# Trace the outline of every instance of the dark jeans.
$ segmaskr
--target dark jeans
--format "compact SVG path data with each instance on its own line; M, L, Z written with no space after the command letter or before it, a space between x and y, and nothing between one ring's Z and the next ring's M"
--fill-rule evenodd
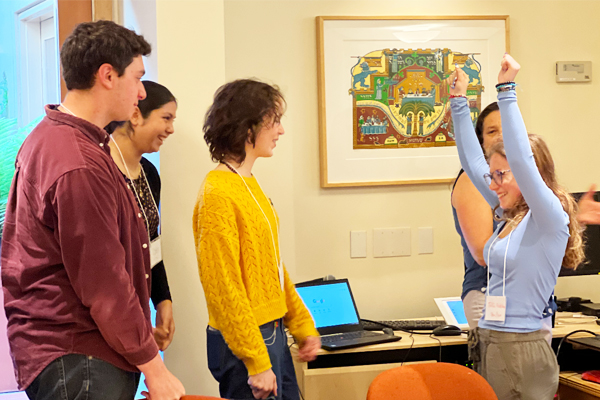
M27 397L32 400L133 400L136 393L140 377L139 373L125 371L99 359L89 356L77 354L70 354L58 358L50 363L36 378L26 390Z
M243 362L232 353L220 332L208 326L207 333L208 366L213 376L219 383L220 396L227 399L253 399L252 391L248 384L248 371ZM266 345L274 373L277 379L277 396L272 397L281 400L299 400L299 390L288 344L282 321L282 319L260 326L260 330Z

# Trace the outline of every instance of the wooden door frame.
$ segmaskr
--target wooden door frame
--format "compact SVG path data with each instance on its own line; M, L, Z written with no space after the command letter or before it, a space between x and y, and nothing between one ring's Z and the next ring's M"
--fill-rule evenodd
M57 0L58 18L58 45L60 50L65 40L77 25L83 22L102 20L113 20L113 4L114 0ZM67 90L61 73L61 99L64 99Z

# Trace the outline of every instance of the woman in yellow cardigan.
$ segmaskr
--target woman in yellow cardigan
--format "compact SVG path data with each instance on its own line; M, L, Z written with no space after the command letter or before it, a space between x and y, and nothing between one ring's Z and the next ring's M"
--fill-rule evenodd
M221 87L215 95L214 101L207 113L203 129L212 159L220 164L207 175L198 196L193 218L195 239L200 275L206 298L209 316L207 332L208 364L213 375L219 383L221 397L241 399L273 395L278 399L299 399L297 383L284 329L284 324L300 345L299 356L305 361L313 360L321 344L311 316L296 292L281 260L279 240L279 220L271 202L252 173L252 167L258 158L272 156L278 140L284 132L280 119L285 110L285 100L277 88L252 80L237 80Z

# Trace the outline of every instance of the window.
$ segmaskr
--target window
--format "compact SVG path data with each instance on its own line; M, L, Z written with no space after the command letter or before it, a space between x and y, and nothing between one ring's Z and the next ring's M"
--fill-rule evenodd
M0 147L2 151L0 155L0 238L3 226L8 194L14 170L14 159L24 139L43 116L45 104L59 102L60 98L57 33L57 4L55 0L38 1L10 0L0 2L0 70ZM6 321L4 313L0 313L0 394L0 400L26 399L25 393L16 393L17 388L6 336ZM0 295L0 308L4 306Z

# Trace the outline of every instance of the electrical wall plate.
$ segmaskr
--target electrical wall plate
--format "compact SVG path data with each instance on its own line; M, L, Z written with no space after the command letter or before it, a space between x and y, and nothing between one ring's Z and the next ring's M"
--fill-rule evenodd
M592 61L558 61L556 64L556 81L559 83L584 82L591 82L592 78Z

